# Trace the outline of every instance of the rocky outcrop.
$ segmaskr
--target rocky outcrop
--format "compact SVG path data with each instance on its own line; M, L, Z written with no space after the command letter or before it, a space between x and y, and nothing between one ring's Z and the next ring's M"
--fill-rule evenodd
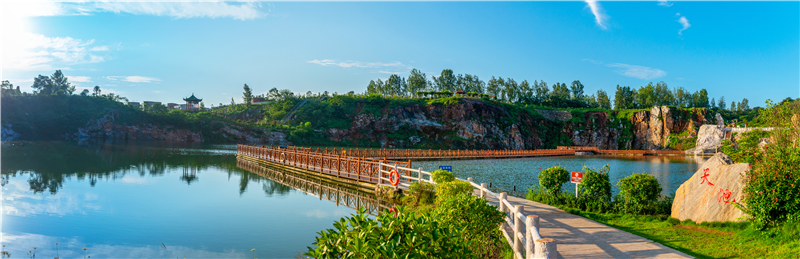
M434 148L505 149L524 149L553 148L557 145L592 146L604 149L666 149L670 133L683 132L698 123L692 120L697 117L685 114L678 116L683 110L676 111L665 106L642 111L635 113L629 121L622 121L606 112L578 112L535 109L539 114L530 114L531 110L510 114L508 110L490 102L484 102L479 99L464 99L458 103L443 105L413 105L384 108L380 116L369 113L359 113L352 115L352 124L350 128L330 128L323 130L329 139L336 142L345 142L353 146L378 145L385 148Z
M745 163L734 164L728 156L722 153L718 153L703 164L695 174L678 188L673 203L671 217L681 220L691 219L696 222L719 221L743 221L744 213L739 209L733 204L740 204L743 198L744 176L750 165Z
M1 126L0 129L1 134L0 132L1 137L0 141L12 141L20 137L20 134L19 134L12 129L13 125L11 124L6 124Z
M545 118L552 121L566 121L572 119L572 114L568 111L550 110L536 109L537 113L538 112Z
M725 134L723 130L723 126L716 125L710 124L705 125L701 125L696 142L696 147L689 151L696 154L707 153L713 153L717 151L718 147L720 147Z
M172 126L162 126L146 123L134 125L126 125L116 122L119 115L115 110L111 110L98 119L89 120L84 127L79 127L76 132L66 135L65 138L77 140L96 139L152 140L158 140L174 142L188 142L192 143L205 142L208 136L204 136L203 132L183 129ZM215 135L219 138L233 142L256 143L266 143L278 145L285 145L290 144L286 141L284 133L255 131L237 126L223 123L221 129L206 133Z
M719 127L724 127L724 120L721 115L720 113L716 113L715 117L716 125L721 126Z

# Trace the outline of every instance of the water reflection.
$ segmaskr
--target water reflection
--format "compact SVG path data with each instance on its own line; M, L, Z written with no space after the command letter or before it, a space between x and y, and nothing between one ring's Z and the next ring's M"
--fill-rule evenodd
M248 171L278 183L286 188L293 188L318 198L321 200L326 200L336 204L336 206L344 206L354 210L358 208L365 208L368 213L375 215L384 209L388 209L392 206L388 203L379 199L372 190L357 186L345 184L318 177L308 174L296 173L277 168L266 166L243 159L237 159L237 166ZM318 211L316 214L323 213Z
M11 145L3 142L0 174L2 182L2 242L15 258L24 255L33 246L39 247L37 256L55 256L53 242L60 242L61 257L82 257L82 247L89 248L88 254L96 258L138 258L189 257L238 258L252 255L249 249L256 248L257 257L290 258L314 242L315 232L331 227L331 222L353 212L350 208L321 200L310 191L305 193L236 166L235 146L176 145L140 143L15 142ZM168 254L160 246L163 241L169 249Z
M239 175L239 195L243 194L247 189L250 182L262 182L269 185L275 184L236 167L235 146L229 145L205 145L158 142L102 142L98 143L84 142L78 144L67 142L49 141L47 142L20 142L4 143L0 160L3 166L0 170L2 177L0 184L5 185L10 178L26 177L31 191L38 193L48 192L53 195L63 188L64 182L73 178L86 182L93 187L100 181L144 181L144 176L155 177L163 176L172 171L181 171L180 180L190 185L200 180L198 173L213 168L221 169L230 175ZM286 194L288 190L280 188L264 189L268 196ZM128 176L139 176L139 180Z

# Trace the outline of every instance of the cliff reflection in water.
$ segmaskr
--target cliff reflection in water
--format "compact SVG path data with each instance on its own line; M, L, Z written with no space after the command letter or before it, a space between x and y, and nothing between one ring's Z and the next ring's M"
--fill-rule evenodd
M93 187L99 182L119 180L126 176L153 177L163 176L170 172L183 172L178 179L189 185L202 180L202 172L210 168L216 168L228 174L228 180L233 176L239 176L239 193L243 195L250 183L260 183L266 196L285 195L293 189L236 167L235 146L205 145L157 142L118 142L82 143L53 141L45 142L3 142L0 173L3 187L13 177L28 177L27 182L34 193L50 192L54 196L70 178L85 180Z

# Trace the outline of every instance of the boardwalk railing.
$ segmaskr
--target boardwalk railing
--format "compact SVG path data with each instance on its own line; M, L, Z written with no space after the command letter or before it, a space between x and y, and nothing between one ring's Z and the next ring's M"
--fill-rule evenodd
M535 150L440 150L388 149L377 149L327 148L310 148L289 146L287 149L326 154L389 159L429 159L452 158L475 158L526 157L545 156L574 155L574 151L570 150L539 149Z
M388 183L389 172L396 166L401 179L401 184L408 185L413 180L425 179L424 174L428 174L427 181L430 181L430 174L420 169L411 169L411 161L405 162L344 155L336 155L316 152L306 149L300 149L242 145L237 145L237 154L244 156L260 159L267 161L335 176L353 179L359 181L381 184Z
M626 155L630 154L635 155L686 155L685 151L677 150L606 150L600 149L596 147L572 146L558 146L556 150L571 150L577 152L592 152L602 154L621 154Z
M338 206L341 205L354 209L361 208L366 208L368 213L373 215L377 215L384 209L390 209L387 203L382 201L376 197L374 193L367 193L338 185L335 183L322 181L298 174L274 169L246 160L237 159L237 166L245 170L276 182L290 187L320 199L324 199L334 203Z

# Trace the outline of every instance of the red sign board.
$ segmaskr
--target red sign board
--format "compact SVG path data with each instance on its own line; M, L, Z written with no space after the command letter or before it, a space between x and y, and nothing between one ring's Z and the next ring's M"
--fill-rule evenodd
M576 184L581 182L584 174L583 172L571 172L571 182Z

